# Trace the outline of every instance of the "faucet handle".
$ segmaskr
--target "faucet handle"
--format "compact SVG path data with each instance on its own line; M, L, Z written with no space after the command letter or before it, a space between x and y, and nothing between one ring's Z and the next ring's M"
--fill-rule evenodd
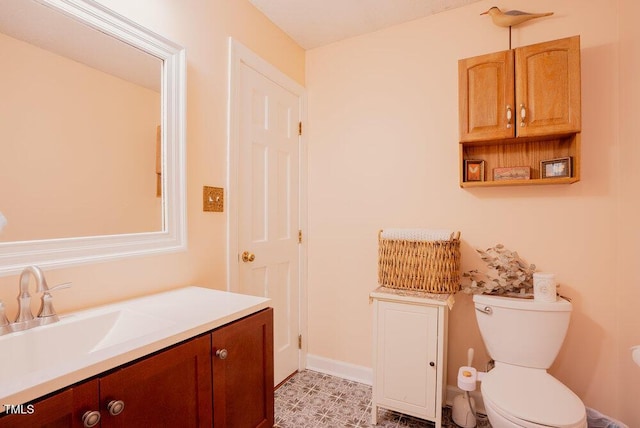
M63 283L50 288L43 293L41 299L41 304L40 309L37 316L40 320L40 325L51 324L49 323L57 322L59 318L53 306L53 298L50 293L57 290L66 288L70 288L72 284L71 282L66 282L68 283Z
M12 330L8 320L6 316L4 304L1 300L0 303L0 335L3 335L11 332Z

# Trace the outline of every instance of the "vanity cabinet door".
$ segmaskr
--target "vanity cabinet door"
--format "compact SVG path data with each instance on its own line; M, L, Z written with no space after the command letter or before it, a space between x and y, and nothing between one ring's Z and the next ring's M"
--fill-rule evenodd
M49 428L79 428L84 427L82 419L85 413L99 410L98 395L98 380L94 379L69 388L41 400L12 409L12 413L0 418L0 428L32 428L36 427Z
M274 423L273 321L273 309L269 308L213 331L212 335L213 343L214 409L214 428L236 427L248 428L253 427L272 427Z
M102 428L117 427L212 427L211 335L204 335L158 353L120 369L100 379L100 401L102 417Z

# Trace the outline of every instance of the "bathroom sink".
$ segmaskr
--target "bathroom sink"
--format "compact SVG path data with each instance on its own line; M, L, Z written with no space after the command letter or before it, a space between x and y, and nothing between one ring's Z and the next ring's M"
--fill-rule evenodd
M58 322L0 336L0 403L15 405L25 403L181 342L268 307L269 299L195 287L177 289L127 300L63 315Z
M146 335L170 326L172 322L129 309L121 309L101 313L87 312L61 317L59 322L5 335L0 337L0 346L5 352L0 353L0 379L7 381L20 378L28 374L62 365L71 365L76 361L91 354Z

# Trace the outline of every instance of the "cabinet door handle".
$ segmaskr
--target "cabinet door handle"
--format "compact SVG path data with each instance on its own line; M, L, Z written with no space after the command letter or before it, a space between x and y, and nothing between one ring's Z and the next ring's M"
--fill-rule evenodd
M225 349L218 349L216 352L216 356L221 359L223 360L227 358L228 354L228 351Z
M506 108L507 128L511 128L512 113L512 109L510 105L507 105Z
M83 414L82 418L83 426L86 428L91 428L97 426L100 422L101 416L99 411L88 411Z
M435 367L435 362L431 361L430 363L429 361L429 365L432 367Z
M525 121L527 112L525 107L524 104L521 104L520 107L520 113L521 119L520 126L523 127L525 126Z
M112 416L116 416L122 413L124 409L125 405L123 401L121 400L111 400L107 405L107 409Z

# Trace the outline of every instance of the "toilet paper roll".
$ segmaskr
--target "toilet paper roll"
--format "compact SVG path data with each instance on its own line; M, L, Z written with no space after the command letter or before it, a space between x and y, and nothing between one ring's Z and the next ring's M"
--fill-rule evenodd
M477 372L475 368L468 366L460 367L458 375L458 387L465 391L474 391L476 388L477 376Z
M535 301L548 302L555 302L557 298L556 293L556 281L554 273L533 273L534 299Z

